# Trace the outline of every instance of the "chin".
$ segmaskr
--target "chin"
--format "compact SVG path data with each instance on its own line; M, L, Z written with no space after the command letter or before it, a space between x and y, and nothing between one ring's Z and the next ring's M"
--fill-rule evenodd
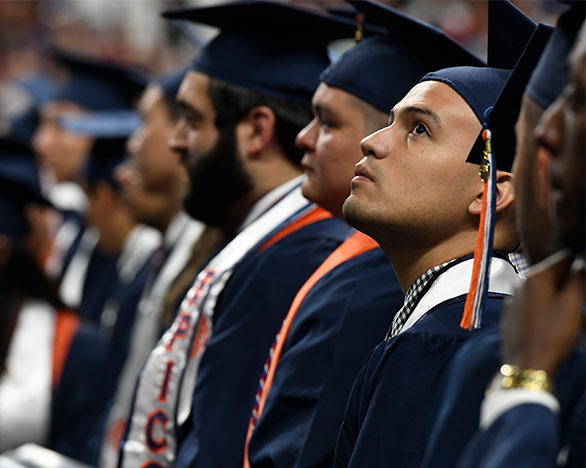
M364 230L368 224L367 218L367 214L364 206L362 206L361 202L357 199L355 195L351 194L345 201L343 205L342 210L343 216L347 223L353 227L359 230L368 234L368 232Z

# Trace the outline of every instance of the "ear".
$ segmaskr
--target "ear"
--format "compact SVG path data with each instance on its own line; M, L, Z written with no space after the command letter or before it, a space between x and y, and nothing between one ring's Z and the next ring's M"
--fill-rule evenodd
M515 199L513 187L513 174L503 171L497 170L496 177L496 212L498 213L502 211L512 204ZM480 215L482 210L483 198L483 192L479 192L472 202L470 204L468 208L468 212L473 215Z
M238 131L240 148L244 154L253 159L259 156L262 152L271 142L273 138L275 130L276 118L274 112L267 106L256 106L242 119L238 125Z

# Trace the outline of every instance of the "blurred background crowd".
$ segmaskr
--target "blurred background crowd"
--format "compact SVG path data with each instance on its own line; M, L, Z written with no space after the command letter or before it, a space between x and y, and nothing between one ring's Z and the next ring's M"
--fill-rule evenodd
M163 73L191 56L195 47L178 28L158 16L159 11L176 7L221 3L221 0L147 0L0 0L0 124L9 115L17 112L27 105L26 94L13 80L32 78L50 70L52 66L45 53L49 43L102 57L120 60L137 65L153 73ZM411 16L440 27L452 37L482 57L486 52L487 3L475 0L387 0L385 3L406 12ZM560 4L552 0L515 0L515 4L535 21L551 24L560 12ZM335 0L292 0L291 3L314 6L319 9L330 8L343 3ZM211 30L203 26L184 26L192 29L195 38L205 38Z

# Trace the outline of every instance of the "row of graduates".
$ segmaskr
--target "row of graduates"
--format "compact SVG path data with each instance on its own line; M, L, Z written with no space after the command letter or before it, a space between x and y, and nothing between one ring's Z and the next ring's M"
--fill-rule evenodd
M583 212L563 197L584 200L584 191L560 196L559 209L575 209L547 227L538 178L536 123L563 88L566 58L584 18L584 4L572 3L554 31L531 21L507 1L490 1L488 65L483 63L437 30L376 2L351 2L360 14L358 35L366 37L329 66L326 44L355 33L354 22L277 3L248 2L170 12L164 15L220 27L220 34L203 48L189 68L150 84L140 98L141 127L127 142L130 158L120 165L126 137L137 124L128 110L141 78L116 68L60 55L73 74L70 82L41 104L41 126L24 138L53 169L60 183L81 175L58 175L58 166L74 149L50 151L55 138L89 154L82 173L89 200L89 218L67 210L46 267L60 282L60 298L50 298L46 311L64 304L79 311L78 318L61 310L50 315L51 362L27 380L46 375L47 398L39 398L44 382L32 384L37 404L50 401L47 446L60 453L99 466L389 466L557 466L583 466L584 350L565 337L566 346L531 349L531 337L540 344L570 312L579 318L583 296L583 271L568 273L573 256L583 256ZM478 136L488 123L493 138L494 212L494 252L480 306L482 327L460 324L475 266L473 255L487 184L477 174L482 152ZM572 249L530 278L506 315L511 330L501 358L498 321L503 304L521 280L513 206L517 207L523 249L532 264L550 255L549 232L568 234L554 246ZM551 290L553 273L576 288L564 314L539 328L526 323L549 303L534 298ZM547 114L539 142L551 153L551 172L571 144L547 139L564 101ZM575 52L570 85L583 91L584 47ZM39 413L14 406L12 428L30 413L40 429ZM583 157L579 134L572 136L574 159ZM482 399L494 373L497 386L510 383ZM576 133L580 130L579 112L565 126ZM511 166L516 151L516 179L513 193ZM501 363L509 364L511 375L499 376ZM568 190L560 172L555 190ZM14 335L32 336L20 323ZM556 375L556 398L548 386ZM579 328L567 319L566 333ZM32 184L19 179L30 196ZM23 339L23 348L41 349Z

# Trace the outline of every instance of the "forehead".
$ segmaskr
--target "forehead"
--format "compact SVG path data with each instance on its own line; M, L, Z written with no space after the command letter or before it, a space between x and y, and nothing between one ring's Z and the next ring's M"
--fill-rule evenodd
M577 80L579 85L584 88L586 84L586 29L583 28L582 33L578 37L577 45L574 51L570 56L569 60L570 74Z
M81 113L84 112L84 108L71 101L48 101L41 106L40 113L42 118L50 120L55 119L65 114Z
M189 71L186 75L182 82L177 95L179 101L192 107L196 108L212 106L212 104L208 93L210 81L209 76L196 71Z
M470 119L474 124L479 124L478 120L473 111L465 100L454 90L447 84L437 81L425 81L415 85L399 103L394 106L393 111L395 115L406 109L415 107L430 110L439 117L442 121Z
M358 99L346 91L339 88L333 87L323 82L318 87L315 92L312 99L312 106L326 106L331 109L336 108L341 108L358 107Z
M150 110L154 108L159 103L163 101L164 97L162 87L157 83L150 83L147 87L142 95L138 104L138 108L142 113L146 113Z

